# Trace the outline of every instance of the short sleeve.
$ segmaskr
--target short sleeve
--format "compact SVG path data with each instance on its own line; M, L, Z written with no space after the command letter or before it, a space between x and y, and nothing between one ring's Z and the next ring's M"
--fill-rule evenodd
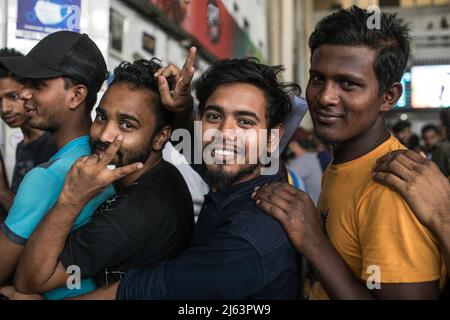
M442 260L438 244L428 229L422 226L404 200L399 194L381 185L375 185L363 199L358 209L358 234L360 241L362 260L361 279L366 280L373 274L374 270L380 270L381 283L407 283L426 282L439 280L441 276Z
M92 221L72 232L66 241L65 246L60 256L60 261L66 268L71 265L76 265L80 267L82 279L92 277L103 271L108 266L114 266L124 261L131 255L135 253L134 248L120 227L106 215L94 215Z
M2 231L7 235L9 239L20 245L24 245L37 226L49 210L53 207L57 200L63 185L64 181L50 171L42 168L35 168L27 174L22 182L14 199L13 204L9 212L6 220L2 226Z

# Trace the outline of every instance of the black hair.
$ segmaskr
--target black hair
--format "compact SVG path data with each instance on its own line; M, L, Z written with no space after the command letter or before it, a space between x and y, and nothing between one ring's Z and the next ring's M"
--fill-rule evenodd
M208 68L198 81L196 89L196 95L199 102L199 113L203 112L207 100L220 85L235 83L246 83L254 85L264 92L266 103L266 115L269 123L268 130L283 122L292 108L292 95L299 95L301 91L300 87L295 84L282 83L279 79L280 74L284 71L284 66L270 66L262 64L255 58L245 58L243 59L227 59L218 61Z
M66 90L70 88L78 85L82 85L86 86L87 90L87 95L85 101L85 105L87 113L90 113L95 105L97 101L97 92L96 92L91 88L85 84L85 83L66 76L64 76L63 79L65 84L64 89Z
M397 134L403 131L408 128L411 128L411 123L407 121L399 121L394 125L392 129L395 134Z
M0 66L0 78L9 78L9 77L22 84L24 84L26 80L24 78L14 74L10 71ZM0 57L23 57L23 54L18 51L14 49L10 49L5 47L5 48L0 49Z
M155 109L156 121L156 132L159 132L164 126L169 125L172 127L176 116L162 105L157 80L154 75L162 66L160 60L156 58L152 58L151 60L146 60L142 59L131 63L126 61L121 63L114 71L114 79L110 86L120 82L124 82L128 84L130 88L137 89L149 89L158 96L158 104Z
M318 22L309 40L309 45L312 55L316 48L323 44L353 46L367 46L377 51L377 56L374 63L374 70L378 80L379 86L379 94L382 95L396 82L400 82L406 68L410 52L410 30L409 25L405 23L394 13L381 12L380 22L380 29L369 28L368 22L374 14L356 6L347 9L341 9Z
M439 135L443 134L441 132L441 131L436 125L432 124L427 124L429 125L425 125L422 129L421 131L422 133L422 137L426 132L430 131L434 131Z
M414 134L415 135L412 135L409 141L408 148L408 149L412 150L416 150L416 148L420 148L420 140L418 136Z

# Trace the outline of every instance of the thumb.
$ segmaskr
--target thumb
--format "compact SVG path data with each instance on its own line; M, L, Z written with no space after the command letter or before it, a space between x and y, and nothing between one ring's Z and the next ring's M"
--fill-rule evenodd
M142 169L143 168L143 164L139 162L140 163L136 163L121 167L111 170L112 174L111 178L115 181L123 178L129 175Z

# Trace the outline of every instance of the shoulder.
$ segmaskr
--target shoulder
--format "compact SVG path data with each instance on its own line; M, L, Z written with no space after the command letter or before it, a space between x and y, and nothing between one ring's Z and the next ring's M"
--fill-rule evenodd
M57 166L56 161L50 161L37 166L27 173L24 178L20 186L24 185L28 187L33 185L41 187L43 185L56 183L54 182L63 183L65 177L60 174L59 170L54 170Z
M146 212L151 209L151 211L167 211L171 214L176 214L179 210L177 208L187 206L192 207L192 201L188 187L180 172L171 164L163 160L163 162L159 164L158 170L153 173L151 177L145 179L145 181L134 190L127 195L127 206L130 205L133 207L144 207Z
M145 180L140 189L147 194L168 194L177 197L176 191L181 192L185 191L189 192L187 185L182 175L176 167L168 162L162 160L157 169L152 175L151 178Z
M282 246L290 244L286 234L278 221L260 210L253 201L246 201L239 213L232 217L230 232L235 235L243 238L247 241L251 243L254 248L258 251L260 255L265 255Z

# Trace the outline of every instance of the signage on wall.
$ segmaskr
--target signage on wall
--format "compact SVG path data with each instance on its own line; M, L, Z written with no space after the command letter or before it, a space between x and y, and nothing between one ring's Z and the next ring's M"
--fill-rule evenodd
M20 38L33 39L39 40L47 35L47 34L62 30L67 30L76 32L80 32L81 0L18 0L17 29L16 37Z
M217 58L223 59L224 58L254 56L262 58L262 53L251 41L246 31L240 28L225 7L222 0L147 0L153 7L158 8L160 13L173 24L177 26L197 40L204 48Z
M142 46L143 44L143 50L147 52L151 55L153 56L155 53L156 41L155 37L147 33L143 33L142 42L143 40Z

